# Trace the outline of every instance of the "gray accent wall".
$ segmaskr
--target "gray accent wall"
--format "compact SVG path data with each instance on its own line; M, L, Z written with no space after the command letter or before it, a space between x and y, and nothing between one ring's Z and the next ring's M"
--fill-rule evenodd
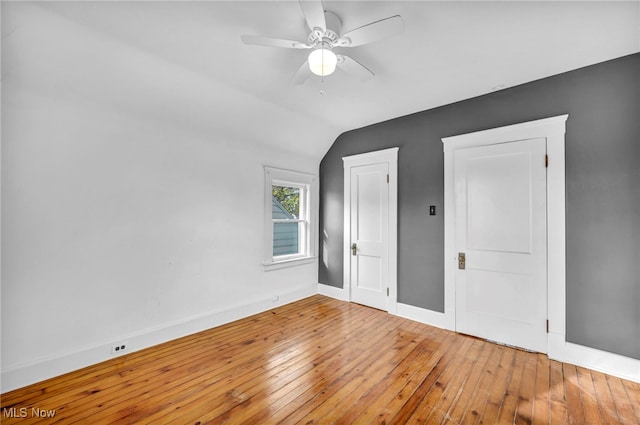
M342 240L343 236L343 156L399 146L398 169L398 302L439 312L444 312L444 225L443 221L444 167L441 138L564 114L568 114L566 143L567 341L640 359L640 188L640 54L634 54L441 107L398 118L341 134L326 154L320 165L320 256L318 278L320 283L341 288L343 284ZM428 205L436 205L437 215L429 216ZM429 96L416 92L413 96Z

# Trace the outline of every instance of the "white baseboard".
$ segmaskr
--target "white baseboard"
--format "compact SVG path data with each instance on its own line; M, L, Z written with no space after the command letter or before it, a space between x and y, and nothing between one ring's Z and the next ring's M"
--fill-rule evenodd
M632 381L640 383L640 360L564 341L566 340L564 335L553 332L549 334L548 357L551 359L587 368ZM455 324L451 322L449 315L405 304L398 303L398 316L436 327L455 331Z
M308 287L300 289L272 297L250 300L243 304L239 304L201 314L151 328L121 336L117 341L127 341L128 345L127 353L133 352L205 330L308 297L316 294L315 284ZM54 377L117 357L117 355L111 355L111 347L116 341L108 341L102 344L95 345L13 366L2 370L1 377L1 392L3 393Z
M327 296L336 299L344 301L349 301L348 295L344 289L327 285L318 282L318 294Z
M445 314L422 308L401 303L397 303L397 316L398 316L439 328L452 330L448 325Z
M640 360L572 343L565 341L564 335L549 333L548 357L551 359L587 368L632 381L640 383Z
M209 312L120 337L118 341L128 341L129 353L211 328L305 298L317 293L348 302L347 294L343 289L321 284L305 288L279 295L279 299L275 301L271 297L251 301L226 308ZM104 343L14 366L2 370L0 387L3 393L94 364L114 358L110 353L111 346L114 341ZM566 342L563 335L551 333L549 337L548 355L550 359L569 363L640 383L640 360L635 359L576 344ZM397 303L397 315L435 327L453 330L445 314L405 304Z

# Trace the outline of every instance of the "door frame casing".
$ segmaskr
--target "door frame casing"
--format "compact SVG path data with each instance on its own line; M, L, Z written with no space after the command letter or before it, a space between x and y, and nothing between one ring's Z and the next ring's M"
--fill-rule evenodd
M388 235L389 239L388 256L388 280L389 293L387 307L387 311L392 314L397 314L397 176L398 172L397 161L399 148L395 147L382 150L365 153L343 157L344 175L344 220L343 243L343 285L347 300L351 302L351 225L351 168L359 166L382 163L388 163L389 182L388 187L389 193Z
M553 117L450 137L442 138L444 157L444 199L445 221L444 266L445 289L444 322L446 327L451 330L456 330L455 312L455 278L457 262L457 256L455 244L455 195L454 154L456 150L474 147L485 146L535 138L546 138L548 162L546 186L547 194L547 308L549 323L549 332L547 338L547 355L553 359L561 359L566 338L566 292L565 177L565 138L567 114Z

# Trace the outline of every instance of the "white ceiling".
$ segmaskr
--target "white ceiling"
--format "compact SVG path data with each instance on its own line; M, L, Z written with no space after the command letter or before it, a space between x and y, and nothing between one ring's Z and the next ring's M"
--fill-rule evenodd
M321 158L340 133L381 121L484 94L501 87L508 87L640 51L640 2L536 2L324 1L324 7L342 17L344 31L399 13L406 23L404 34L373 44L349 49L348 54L371 69L377 77L362 84L339 71L323 80L316 76L302 86L292 86L290 79L306 58L307 51L242 45L240 34L258 34L305 41L307 31L298 1L86 2L2 3L2 52L3 84L14 81L53 96L69 96L70 92L140 116L174 122L200 134L250 141Z

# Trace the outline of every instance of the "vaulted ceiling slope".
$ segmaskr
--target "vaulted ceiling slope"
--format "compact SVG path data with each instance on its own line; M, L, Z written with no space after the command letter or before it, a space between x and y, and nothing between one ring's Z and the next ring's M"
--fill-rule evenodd
M528 2L326 1L323 6L341 17L344 31L399 13L405 21L405 33L376 43L351 49L348 54L371 69L377 76L368 82L358 82L340 71L323 79L316 76L301 86L291 85L291 78L309 51L251 46L241 43L240 34L258 34L305 41L307 30L298 1L266 1L136 2L2 2L2 83L28 84L50 96L64 96L73 93L134 114L174 122L204 135L214 133L231 138L321 158L340 133L381 121L424 110L640 51L640 2Z

